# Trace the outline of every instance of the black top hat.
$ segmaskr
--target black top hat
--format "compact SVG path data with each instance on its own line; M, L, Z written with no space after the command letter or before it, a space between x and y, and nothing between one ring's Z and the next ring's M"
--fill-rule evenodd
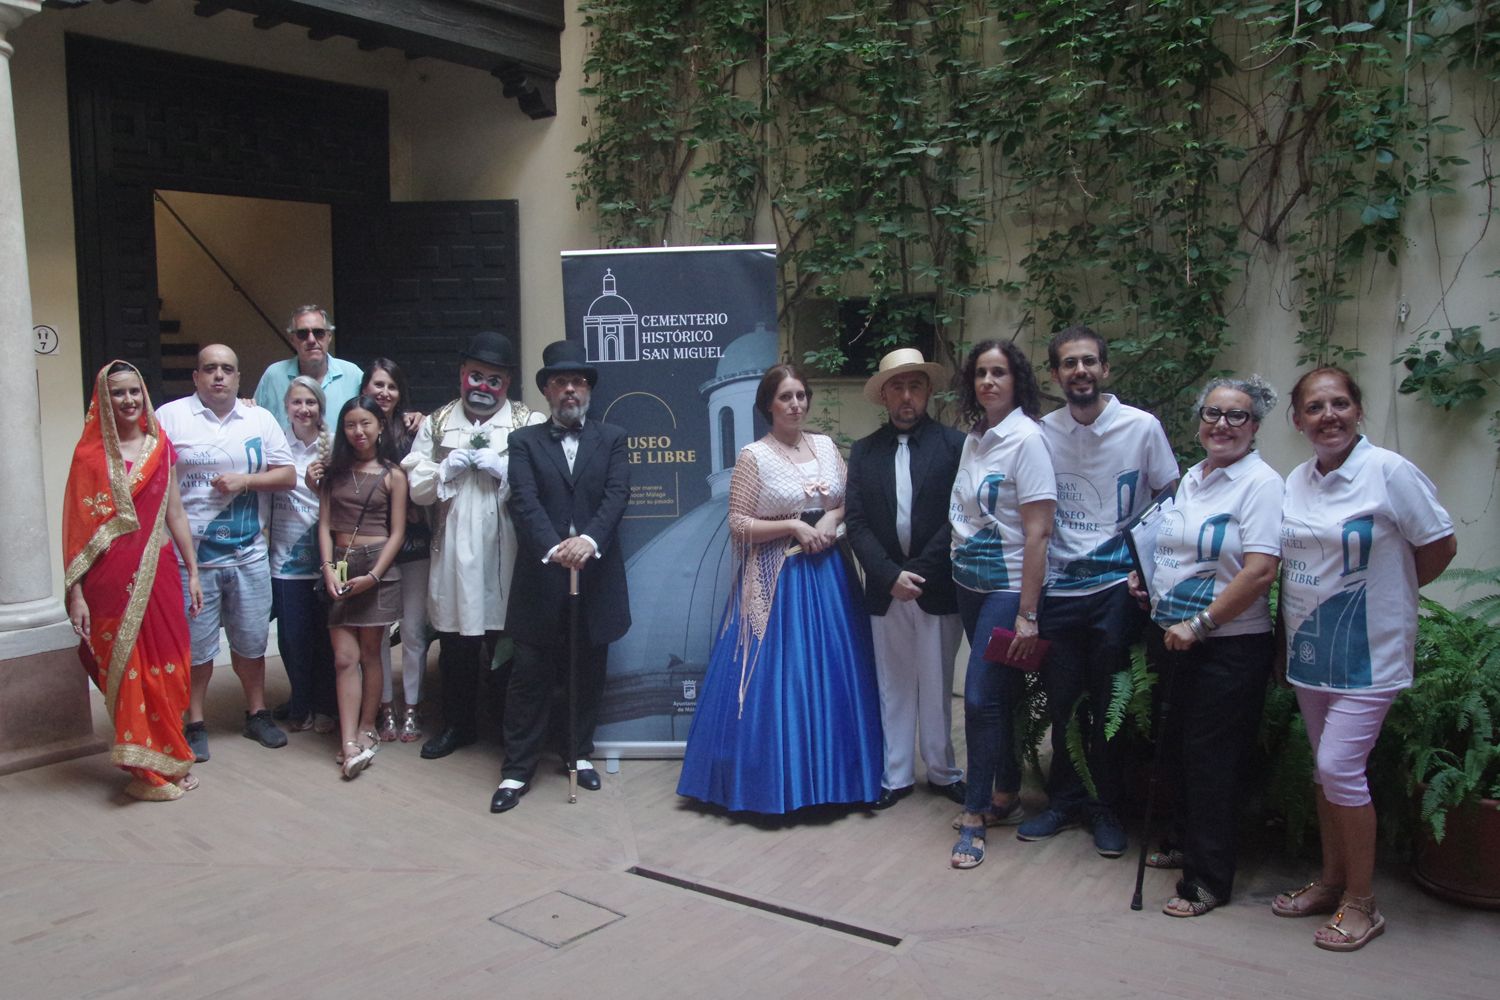
M466 349L460 352L460 360L473 360L497 367L512 369L518 367L519 361L514 347L509 338L497 332L485 331L477 334L471 339Z
M582 374L591 388L596 384L598 376L597 369L587 363L585 348L581 343L565 340L551 343L544 348L543 355L544 366L536 374L537 387L544 390L547 382L553 375L569 372L578 372Z

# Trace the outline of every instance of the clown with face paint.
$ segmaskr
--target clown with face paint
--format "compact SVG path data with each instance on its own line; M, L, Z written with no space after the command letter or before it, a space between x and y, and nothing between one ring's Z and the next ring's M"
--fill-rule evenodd
M430 621L439 638L443 728L422 747L422 756L434 760L476 740L478 686L485 637L505 629L509 584L516 557L516 539L505 504L509 495L508 438L512 429L544 421L543 415L506 396L518 360L512 342L500 333L487 332L476 335L461 355L457 398L424 418L402 467L409 478L411 500L434 511L428 595Z

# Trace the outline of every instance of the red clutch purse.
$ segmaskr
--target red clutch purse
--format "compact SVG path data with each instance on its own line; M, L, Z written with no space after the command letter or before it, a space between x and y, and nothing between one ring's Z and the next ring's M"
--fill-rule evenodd
M1015 631L1001 627L995 627L992 632L983 656L986 661L998 663L1021 670L1031 672L1041 668L1050 645L1050 641L1042 639L1037 640L1030 655L1023 659L1015 660L1007 656L1009 648L1016 635Z

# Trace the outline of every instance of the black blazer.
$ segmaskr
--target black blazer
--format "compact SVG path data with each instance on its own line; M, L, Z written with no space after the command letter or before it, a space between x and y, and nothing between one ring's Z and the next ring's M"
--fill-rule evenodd
M546 553L568 536L570 523L597 543L602 557L588 562L580 574L585 640L591 645L605 645L623 636L631 623L624 562L616 534L629 499L629 470L624 429L590 419L585 421L571 474L560 442L552 440L546 423L519 428L509 435L509 477L512 491L507 505L518 537L517 560L510 588L506 619L508 632L517 639L539 646L565 642L569 571L558 565L541 563Z
M871 614L885 615L893 599L890 590L900 572L907 569L927 579L917 605L928 614L951 614L957 610L951 567L949 504L964 441L964 434L925 417L912 431L909 443L912 485L912 555L903 557L897 537L894 461L898 432L889 424L853 444L848 467L845 522L848 538L864 570L866 607Z

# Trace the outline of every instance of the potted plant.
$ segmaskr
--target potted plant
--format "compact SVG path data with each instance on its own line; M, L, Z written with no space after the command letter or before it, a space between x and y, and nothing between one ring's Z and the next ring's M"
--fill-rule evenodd
M1500 567L1486 570L1453 570L1444 576L1464 588L1481 587L1487 592L1453 610L1423 598L1416 646L1414 683L1393 706L1380 742L1399 760L1409 793L1418 797L1414 874L1419 884L1443 897L1473 905L1500 908L1500 746Z

